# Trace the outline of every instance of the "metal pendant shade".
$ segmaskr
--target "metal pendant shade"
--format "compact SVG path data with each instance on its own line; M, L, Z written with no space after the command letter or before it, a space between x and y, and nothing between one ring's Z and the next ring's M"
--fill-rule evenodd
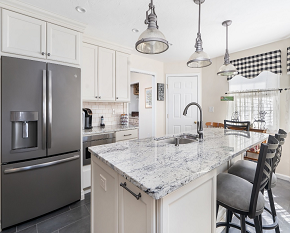
M196 49L196 51L192 54L187 63L187 66L191 68L199 68L206 67L212 64L210 58L207 53L204 52L202 46L202 42L200 30L200 24L201 8L201 4L204 3L205 0L194 0L195 3L199 5L199 15L198 30L195 47Z
M149 5L149 9L146 13L146 17L145 24L148 24L148 28L141 34L138 40L135 45L136 50L141 53L148 54L159 54L164 52L169 48L169 44L167 40L165 38L164 34L158 29L159 27L157 24L157 16L155 12L155 7L153 4L153 0L151 0L151 2ZM149 11L151 11L150 13L149 15Z
M230 63L230 59L228 49L228 26L230 26L232 22L231 20L227 20L222 23L222 25L226 27L226 52L224 58L224 63L220 68L217 74L219 75L228 77L228 80L232 79L234 76L238 74L238 72L236 68Z

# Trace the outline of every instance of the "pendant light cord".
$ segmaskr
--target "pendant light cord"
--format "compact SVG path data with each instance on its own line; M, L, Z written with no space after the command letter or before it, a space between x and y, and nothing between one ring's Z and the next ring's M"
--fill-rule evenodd
M226 51L228 51L228 24L226 27Z
M199 0L199 16L198 29L198 34L200 34L200 26L201 12L201 0Z

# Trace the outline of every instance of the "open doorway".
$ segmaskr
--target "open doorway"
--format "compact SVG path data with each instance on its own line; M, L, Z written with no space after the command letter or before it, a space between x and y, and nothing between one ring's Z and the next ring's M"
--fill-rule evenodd
M147 74L136 72L131 72L131 84L130 88L131 96L130 94L129 115L129 123L135 125L139 127L139 139L150 137L155 137L154 117L155 112L154 110L155 104L153 104L154 100L154 92L153 88L154 80L154 76Z

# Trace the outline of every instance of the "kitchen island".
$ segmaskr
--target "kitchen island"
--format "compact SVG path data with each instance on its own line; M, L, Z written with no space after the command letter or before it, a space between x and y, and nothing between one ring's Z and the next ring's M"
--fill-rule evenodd
M144 233L183 233L192 232L205 233L216 232L215 224L216 220L216 176L227 169L228 162L237 157L250 148L266 140L269 135L253 132L236 131L220 129L204 129L204 140L200 142L196 141L178 146L169 143L165 140L155 140L151 138L121 142L113 144L88 148L92 154L92 162L91 229L91 233Z

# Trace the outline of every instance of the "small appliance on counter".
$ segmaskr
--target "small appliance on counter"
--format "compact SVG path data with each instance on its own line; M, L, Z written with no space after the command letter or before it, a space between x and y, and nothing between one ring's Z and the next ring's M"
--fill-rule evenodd
M128 125L129 119L128 114L121 114L121 125Z
M132 116L133 117L139 117L139 112L135 112L133 110L131 114Z
M87 108L83 108L83 110L85 114L83 115L84 119L83 118L84 129L90 129L94 128L92 126L92 113L91 109Z
M101 121L100 125L101 127L105 127L104 118L105 117L101 116Z

